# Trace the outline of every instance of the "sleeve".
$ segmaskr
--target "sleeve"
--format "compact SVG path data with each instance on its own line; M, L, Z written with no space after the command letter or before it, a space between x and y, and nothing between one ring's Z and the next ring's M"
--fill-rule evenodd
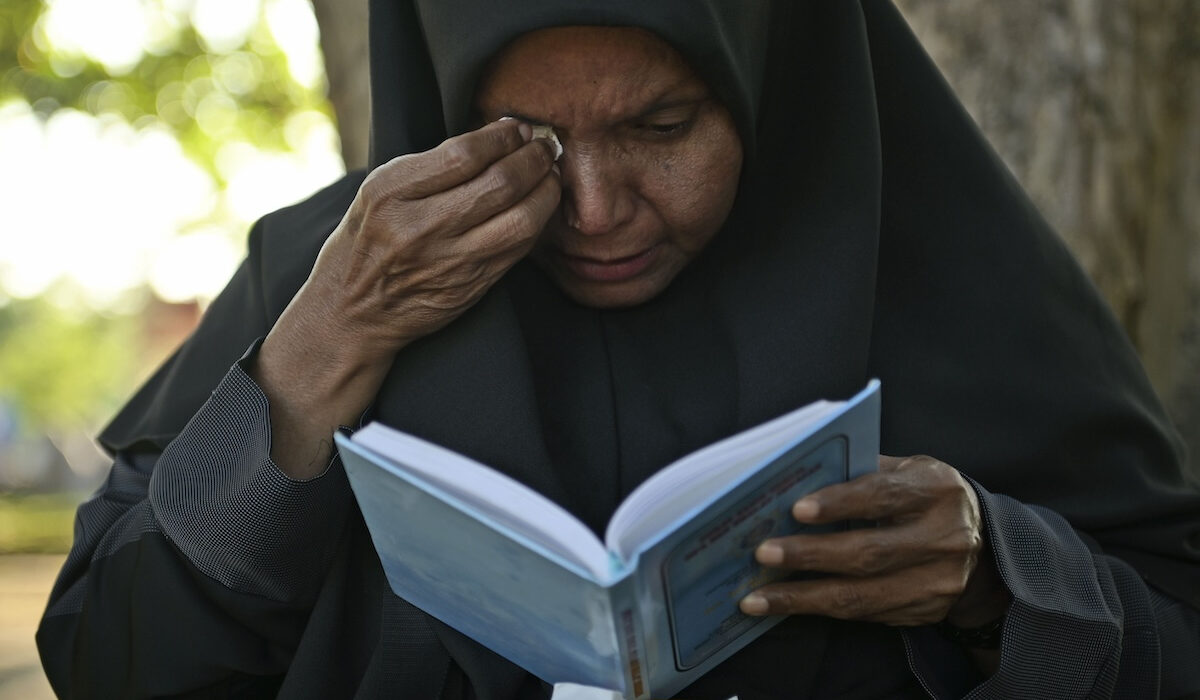
M268 691L287 668L320 583L336 551L352 497L337 457L323 475L305 482L290 479L271 462L269 408L266 397L244 370L258 348L257 342L226 376L177 438L160 453L148 448L120 450L105 485L78 510L74 545L53 590L36 639L50 683L59 697L139 697L169 695L190 689L220 687L222 692Z
M1107 554L1054 511L990 493L975 484L999 573L1013 596L1002 633L1000 666L991 677L971 688L978 680L961 673L947 672L946 654L966 656L928 627L904 632L911 668L934 697L1004 698L1027 697L1081 698L1200 698L1200 612L1148 586L1130 565Z

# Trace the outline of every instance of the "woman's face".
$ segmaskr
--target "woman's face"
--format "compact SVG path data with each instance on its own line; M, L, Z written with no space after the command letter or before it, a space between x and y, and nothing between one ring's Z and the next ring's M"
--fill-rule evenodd
M636 28L564 27L536 31L521 37L495 58L477 94L476 105L486 121L508 116L553 127L563 143L561 207L540 238L532 257L570 297L587 306L610 308L638 304L658 295L713 237L727 217L736 195L743 153L732 118L675 49L653 34Z

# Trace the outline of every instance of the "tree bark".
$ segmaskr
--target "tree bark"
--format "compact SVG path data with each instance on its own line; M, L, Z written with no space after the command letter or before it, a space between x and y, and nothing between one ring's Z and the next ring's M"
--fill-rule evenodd
M348 171L367 166L370 105L369 98L368 49L368 0L311 0L320 31L320 45L324 55L329 95L337 120L343 158Z
M897 0L897 4L977 122L1052 225L1060 232L1113 308L1140 353L1151 380L1194 453L1200 449L1200 226L1200 38L1200 5L1193 0L1008 0L1002 3L948 3L937 0Z

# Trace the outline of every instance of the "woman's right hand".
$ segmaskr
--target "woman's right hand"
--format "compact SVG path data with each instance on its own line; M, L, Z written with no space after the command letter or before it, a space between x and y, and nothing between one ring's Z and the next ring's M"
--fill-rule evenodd
M324 246L299 300L306 304L310 285L319 291L322 317L365 351L390 357L408 342L438 330L468 309L514 264L528 253L542 229L559 204L560 188L552 146L546 140L531 140L531 126L516 120L502 120L448 140L430 151L398 157L374 170L365 180L346 215Z
M414 340L438 330L466 311L513 265L531 250L537 237L558 206L561 188L551 143L532 139L530 126L516 120L502 120L448 140L426 152L401 156L375 169L365 180L343 219L324 245L309 277L265 339L252 374L271 402L272 459L292 478L309 478L324 471L331 450L330 435L340 425L352 423L375 395L397 351Z

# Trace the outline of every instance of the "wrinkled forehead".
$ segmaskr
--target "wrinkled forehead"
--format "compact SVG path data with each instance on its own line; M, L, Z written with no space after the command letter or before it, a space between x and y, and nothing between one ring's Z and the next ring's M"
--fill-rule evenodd
M712 92L671 45L647 30L635 27L588 26L542 28L520 36L491 59L476 89L475 104L485 118L493 119L500 113L561 127L620 123L683 102L696 102L710 96Z
M769 0L522 0L518 3L489 0L414 0L440 92L447 133L460 133L471 128L473 96L490 59L519 37L534 30L558 26L589 25L643 28L673 45L730 111L747 146L754 142L753 131L764 69L770 13Z

